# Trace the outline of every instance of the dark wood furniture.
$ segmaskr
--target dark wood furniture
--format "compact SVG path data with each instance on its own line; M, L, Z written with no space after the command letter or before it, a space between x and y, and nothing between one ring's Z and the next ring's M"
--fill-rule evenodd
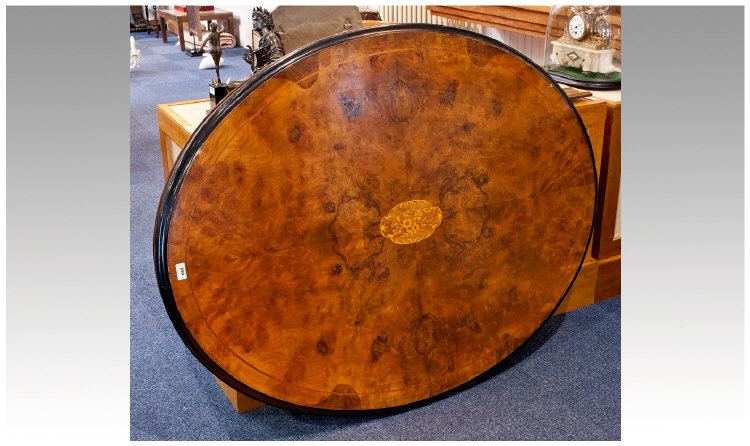
M135 31L138 32L147 30L149 24L148 19L147 8L146 10L146 14L144 17L144 7L131 5L130 7L131 21L130 28L131 32Z
M551 6L529 6L525 5L509 6L495 6L491 5L473 6L466 5L446 6L426 6L432 15L483 25L536 37L545 38ZM614 35L613 45L617 54L620 54L621 46L621 41L619 29L621 25L618 18L613 18L614 22L612 24Z
M155 33L155 37L159 37L160 30L160 26L158 14L158 7L152 4L151 9L152 12L150 17L148 11L148 6L144 6L146 13L146 17L148 21L148 35L153 30ZM153 18L153 23L151 20L151 15Z
M157 17L157 7L153 5L153 13L154 21L152 22L149 15L149 7L146 5L140 5L136 6L130 5L131 17L131 32L136 31L136 32L147 31L149 35L151 31L155 31L157 38L159 33L159 25Z
M566 95L547 75L495 40L464 31L428 25L401 25L358 30L319 41L253 77L215 108L188 140L167 183L157 217L155 252L158 281L169 316L188 347L222 382L262 402L314 413L341 414L387 411L434 398L487 372L531 336L560 304L585 260L594 217L596 187L595 158L582 122Z
M187 13L178 11L174 9L163 9L158 11L161 29L163 36L163 42L167 44L167 22L176 22L181 51L186 51L184 36L183 24L188 22ZM212 11L200 11L200 19L203 21L226 21L227 25L224 32L234 35L234 26L233 13L231 12L216 9Z

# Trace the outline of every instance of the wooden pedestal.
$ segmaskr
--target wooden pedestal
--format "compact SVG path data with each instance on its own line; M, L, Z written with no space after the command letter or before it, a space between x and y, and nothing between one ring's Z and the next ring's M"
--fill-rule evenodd
M596 302L621 294L621 277L620 273L621 259L621 233L620 226L621 212L620 191L621 169L621 98L620 91L610 92L603 91L593 93L597 97L607 101L606 125L603 139L599 186L599 198L592 249L593 256L599 262L599 271L596 283Z
M216 380L237 412L242 413L258 408L265 405L265 403L253 399L231 387L214 375L212 375Z

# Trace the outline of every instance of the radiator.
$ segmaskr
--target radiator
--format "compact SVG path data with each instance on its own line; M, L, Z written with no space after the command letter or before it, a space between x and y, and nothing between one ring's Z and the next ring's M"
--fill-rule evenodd
M519 33L471 23L432 15L424 5L382 5L377 7L382 19L387 22L418 23L428 23L470 30L488 36L512 47L528 57L537 64L542 64L544 57L544 38L534 37Z
M436 16L432 16L425 5L381 5L376 8L380 13L382 20L388 22L413 23L427 23L464 29L482 33L482 26L462 21L454 20Z

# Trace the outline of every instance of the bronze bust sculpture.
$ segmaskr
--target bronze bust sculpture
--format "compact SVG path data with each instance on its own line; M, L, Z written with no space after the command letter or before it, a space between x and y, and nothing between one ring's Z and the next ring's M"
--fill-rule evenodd
M253 11L253 27L260 33L259 48L253 51L251 47L247 47L252 51L247 51L243 54L243 58L252 68L252 73L256 72L265 66L279 59L285 55L284 49L281 39L278 34L274 29L273 19L271 14L267 9L260 7L256 7Z

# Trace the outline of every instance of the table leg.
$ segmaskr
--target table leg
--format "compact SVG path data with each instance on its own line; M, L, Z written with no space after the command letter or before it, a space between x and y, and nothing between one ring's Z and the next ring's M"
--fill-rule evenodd
M162 33L163 43L167 43L167 35L166 31L167 31L165 19L163 17L159 17L161 31Z
M159 36L160 29L160 25L158 19L159 19L158 14L157 7L154 5L152 5L152 8L155 21L155 37L158 38Z
M180 45L181 51L184 52L186 51L183 28L182 22L179 19L177 22L178 26L178 30Z
M170 158L169 150L167 146L167 139L168 137L164 131L159 128L160 143L162 154L164 176L165 184L168 179L171 172L172 165Z
M151 24L149 17L149 14L148 5L143 5L144 10L145 12L146 26L147 34L150 35L151 29L152 31Z

